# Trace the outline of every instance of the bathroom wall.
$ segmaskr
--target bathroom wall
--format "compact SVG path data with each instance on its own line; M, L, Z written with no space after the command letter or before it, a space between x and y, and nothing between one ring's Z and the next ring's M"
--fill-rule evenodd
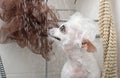
M62 50L61 45L60 47L59 42L56 42L54 45L54 49L55 55L52 59L52 60L47 63L47 74L46 73L46 61L39 55L34 54L29 50L26 48L20 48L16 43L12 43L8 44L0 45L0 56L2 57L3 63L5 67L6 75L7 73L7 78L45 78L46 76L46 74L48 78L60 78L60 72L64 63L65 63L66 59L64 52ZM81 14L85 16L86 17L90 18L92 20L97 19L98 15L98 8L99 0L77 0L77 2L78 3L74 4L74 0L48 0L48 4L52 7L55 7L57 9L76 9L81 12ZM118 55L120 55L120 37L119 33L120 29L120 4L119 6L120 0L111 0L112 2L112 8L114 16L116 29L117 30L118 44L119 52L118 50ZM100 66L102 66L102 49L101 45L102 45L99 39L96 39L95 44L97 47L98 51L96 55L100 55L97 57L99 60ZM68 17L74 13L74 11L58 11L60 15L60 19L68 19ZM119 65L120 68L120 58L118 59ZM98 30L98 27L96 22L96 30ZM64 22L59 22L60 24ZM3 24L1 23L0 23L1 26ZM120 74L119 72L119 76L120 78Z
M112 10L114 18L116 28L117 34L117 43L118 47L117 45L118 49L118 75L120 78L120 6L119 2L120 4L120 0L114 0L116 1L112 0L111 0L112 6Z
M26 48L21 48L15 43L12 43L8 44L0 44L0 55L2 58L2 59L5 69L7 77L8 78L46 78L46 74L48 78L60 78L60 72L64 63L66 58L65 57L61 47L60 47L59 43L54 44L54 48L55 56L53 56L52 60L47 63L48 64L47 67L47 72L46 69L46 61L39 55L37 55L33 53L29 50ZM48 0L48 2L49 6L54 7L58 9L72 9L73 7L72 8L73 2L73 0ZM73 12L69 11L68 12L62 11L58 11L59 13L60 19L66 19L71 15L72 15ZM0 21L0 25L2 25L1 19ZM60 24L63 22L59 22Z

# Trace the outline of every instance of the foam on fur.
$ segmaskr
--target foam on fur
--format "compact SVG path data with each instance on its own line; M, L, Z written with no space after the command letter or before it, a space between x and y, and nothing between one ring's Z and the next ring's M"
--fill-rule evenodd
M96 32L96 28L94 22L89 19L88 19L84 17L78 12L76 13L70 17L70 20L66 23L70 23L71 25L70 26L75 29L78 30L82 33L83 33L83 35L85 38L91 40L89 41L94 41L95 37L97 33ZM74 25L75 24L77 25Z
M100 78L101 73L99 67L99 66L96 59L94 55L94 48L96 48L97 47L93 45L94 39L95 41L96 32L96 28L94 24L92 24L92 21L88 20L90 19L85 18L79 13L75 13L74 15L69 18L71 19L61 25L59 28L55 28L50 31L50 34L55 37L57 37L61 39L60 43L62 44L62 47L68 59L63 68L61 74L61 78ZM85 39L85 43L83 43L84 41ZM83 46L84 44L84 48Z

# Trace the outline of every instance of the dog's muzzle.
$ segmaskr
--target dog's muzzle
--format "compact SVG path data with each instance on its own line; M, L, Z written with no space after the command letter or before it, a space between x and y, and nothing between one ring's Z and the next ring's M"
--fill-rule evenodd
M49 36L58 40L59 41L61 41L61 39L52 35L49 34Z

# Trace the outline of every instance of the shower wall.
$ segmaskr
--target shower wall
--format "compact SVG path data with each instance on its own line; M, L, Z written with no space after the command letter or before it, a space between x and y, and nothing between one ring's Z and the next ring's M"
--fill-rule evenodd
M8 44L0 45L0 55L2 58L6 73L7 77L8 78L47 78L60 78L60 73L64 63L65 63L66 59L64 52L63 52L61 47L59 43L60 42L56 42L53 46L54 46L53 50L55 53L55 57L54 55L51 59L51 61L47 62L47 69L46 66L46 62L40 55L36 55L26 48L20 48L16 43L12 43ZM55 8L58 12L61 20L66 20L70 18L68 17L74 13L74 10L65 11L65 9L77 9L77 11L80 11L82 15L86 16L84 17L88 17L92 20L97 19L98 17L98 8L99 0L77 0L76 4L74 4L74 0L48 0L48 5ZM118 31L120 30L120 10L117 9L120 9L120 5L117 4L120 3L120 1L118 0L114 1L112 1L112 9L113 7L114 16L116 27L118 34L118 47L120 48L120 36ZM96 59L97 58L102 69L102 56L103 58L102 51L102 45L99 39L97 39L95 40L95 44L97 47L98 51L96 55L97 55ZM98 30L98 26L96 22L96 30ZM59 24L63 23L64 22L59 22ZM1 21L0 24L1 25L2 25ZM120 57L119 60L120 62ZM120 51L120 49L118 50ZM120 52L119 53L120 56Z
M1 45L0 43L0 55L2 58L2 59L4 66L7 77L8 78L47 78L45 77L52 78L60 78L60 72L64 63L65 59L66 59L64 55L66 55L63 52L61 47L60 47L59 43L54 44L54 50L53 50L55 53L55 57L54 55L52 59L51 57L51 61L48 62L47 69L46 68L46 61L39 55L37 55L33 53L29 50L26 48L21 48L15 43L12 43L8 44L3 44ZM74 0L48 0L48 5L52 7L55 7L57 9L72 9L73 7ZM60 19L64 20L68 18L69 16L73 14L73 12L71 11L66 12L64 11L58 11L59 13ZM0 26L2 25L2 21L0 19ZM60 24L63 22L59 22Z
M112 0L111 0L112 6L112 8L113 16L116 28L117 34L117 40L118 54L118 74L119 78L120 78L120 3L119 5L120 1L120 0L114 0L116 1Z

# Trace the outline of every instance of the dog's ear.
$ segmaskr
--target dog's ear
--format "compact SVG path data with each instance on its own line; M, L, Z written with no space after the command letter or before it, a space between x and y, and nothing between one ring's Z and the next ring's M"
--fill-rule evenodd
M96 47L88 40L83 40L82 47L80 48L87 48L87 52L95 52L96 51Z

